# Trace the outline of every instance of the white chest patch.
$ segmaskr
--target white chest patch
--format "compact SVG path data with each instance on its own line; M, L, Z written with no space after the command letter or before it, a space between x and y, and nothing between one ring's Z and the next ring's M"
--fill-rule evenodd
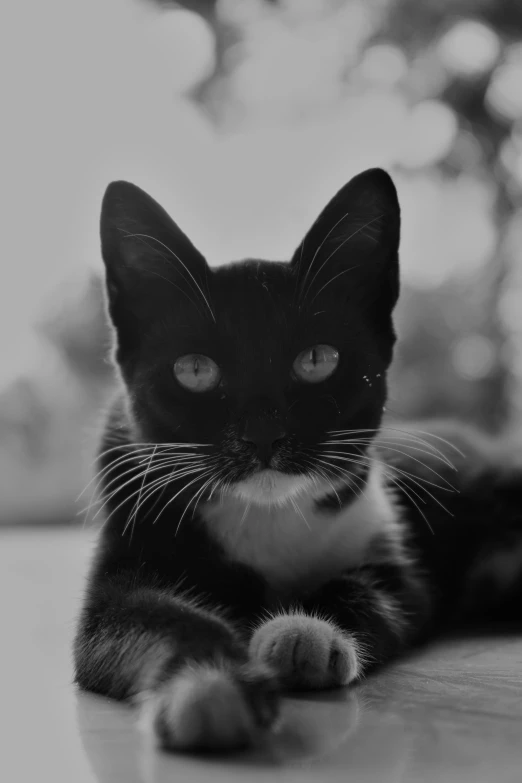
M290 477L271 471L265 471L238 485L227 494L200 506L200 512L212 536L220 542L231 559L252 567L263 575L272 586L281 589L304 585L312 587L348 568L363 564L372 542L378 533L398 534L397 512L385 488L381 467L377 462L371 472L364 492L347 507L337 512L316 510L315 500L331 491L331 485L319 483L303 477Z

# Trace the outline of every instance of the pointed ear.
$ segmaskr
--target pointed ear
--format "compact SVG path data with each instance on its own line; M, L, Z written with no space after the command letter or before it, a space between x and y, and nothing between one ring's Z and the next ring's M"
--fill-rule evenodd
M370 169L355 177L337 193L320 215L295 253L291 263L298 278L298 288L301 308L325 301L342 291L348 301L360 303L363 307L388 321L398 296L399 287L398 268L398 252L400 233L400 209L395 187L389 175L381 169Z
M202 313L206 306L204 290L208 268L204 258L160 205L139 187L124 181L117 181L108 185L103 199L100 226L102 255L106 270L110 314L118 333L132 330L133 326L142 326L145 319L155 313L162 301L175 295L197 304Z

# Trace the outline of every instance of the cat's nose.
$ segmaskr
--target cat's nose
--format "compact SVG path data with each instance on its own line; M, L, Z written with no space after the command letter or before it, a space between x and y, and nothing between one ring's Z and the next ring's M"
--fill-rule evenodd
M256 448L257 454L261 461L268 464L273 455L278 442L287 435L281 422L262 419L248 422L241 437L243 441L253 444Z

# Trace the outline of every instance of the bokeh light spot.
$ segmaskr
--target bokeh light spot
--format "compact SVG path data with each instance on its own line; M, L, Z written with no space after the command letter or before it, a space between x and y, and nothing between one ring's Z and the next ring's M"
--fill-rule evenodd
M172 9L156 15L152 22L153 45L164 60L169 71L173 91L178 94L186 93L211 75L215 67L215 38L211 27L201 15L184 9Z
M514 332L518 333L522 332L522 307L520 286L511 287L504 291L498 303L498 313L501 321L508 332Z
M454 25L440 40L438 48L441 60L448 69L461 76L473 77L488 71L493 67L500 54L500 42L496 33L490 28L482 23L475 20L461 20Z
M491 340L484 336L477 334L463 336L455 342L452 351L452 362L455 369L460 376L469 380L477 380L487 377L491 372L495 363L495 349Z
M522 117L522 45L519 44L510 48L504 62L495 70L486 95L486 101L488 105L495 113L508 120L515 120Z
M388 44L372 45L365 53L359 67L360 74L366 79L379 84L392 86L406 76L408 69L408 65L407 60L404 54L398 47Z
M405 166L413 168L432 165L444 158L450 151L455 141L458 130L458 121L454 112L445 102L434 100L428 100L418 103L411 111L403 137L399 140L398 162Z

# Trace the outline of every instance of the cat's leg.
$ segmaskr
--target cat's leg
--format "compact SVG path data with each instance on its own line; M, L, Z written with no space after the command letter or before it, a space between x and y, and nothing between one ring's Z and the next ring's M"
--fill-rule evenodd
M371 667L389 660L405 647L422 624L428 610L425 588L421 582L398 567L363 567L349 572L326 584L303 602L301 609L277 615L259 625L251 638L250 651L253 660L268 665L276 670L283 685L290 689L319 689L343 686L353 682Z
M142 708L142 725L152 731L163 748L182 750L230 750L251 744L262 731L272 726L277 716L279 698L276 680L271 669L261 662L250 664L246 647L231 625L217 613L188 598L144 584L137 584L134 577L90 586L88 601L83 611L75 644L75 679L80 688L118 699L136 701Z

